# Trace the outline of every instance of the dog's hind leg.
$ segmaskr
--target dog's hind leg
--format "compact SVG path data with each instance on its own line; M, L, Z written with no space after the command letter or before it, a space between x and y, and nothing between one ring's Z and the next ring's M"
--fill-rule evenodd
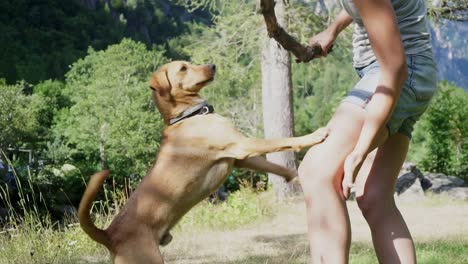
M164 264L162 256L158 247L154 248L149 248L148 246L139 247L131 250L132 251L123 252L119 255L114 258L114 263L117 264Z
M152 236L140 236L140 238L136 238L134 237L127 240L125 244L118 248L114 261L115 264L164 264L163 258L159 248L159 244L156 242Z
M251 157L241 160L235 160L234 166L241 168L245 168L257 171L264 172L273 173L277 175L282 176L285 180L289 182L297 176L297 171L277 164L268 161L264 158L260 156Z

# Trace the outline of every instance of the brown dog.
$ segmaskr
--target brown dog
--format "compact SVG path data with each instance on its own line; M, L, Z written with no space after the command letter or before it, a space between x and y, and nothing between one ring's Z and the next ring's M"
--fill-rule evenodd
M95 226L90 217L90 210L97 192L109 173L105 171L95 174L91 179L81 201L78 214L82 228L92 239L106 246L111 253L114 263L136 263L141 264L164 263L158 246L168 244L172 238L169 232L182 216L196 204L211 194L223 183L233 166L274 173L282 176L289 181L296 177L296 172L284 167L269 162L258 156L266 153L289 150L298 150L322 142L327 135L327 129L319 129L315 133L302 137L278 139L264 139L248 138L239 133L229 120L211 112L212 108L197 93L215 77L215 65L195 66L181 60L164 65L152 75L150 83L154 99L166 125L162 133L162 141L157 161L132 194L124 207L105 231Z

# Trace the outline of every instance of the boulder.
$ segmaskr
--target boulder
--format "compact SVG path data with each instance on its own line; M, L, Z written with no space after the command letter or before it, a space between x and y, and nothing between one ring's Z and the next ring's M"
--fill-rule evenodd
M432 186L428 188L427 189L427 190L435 193L446 192L448 189L456 187L465 187L466 185L464 181L460 178L454 176L450 176L440 173L431 173L425 176L425 178L430 182Z
M417 177L417 178L421 179L425 176L423 174L413 163L409 162L404 162L400 170L399 176L397 177L400 177L405 174L410 172L416 175Z
M464 180L460 178L454 176L450 176L440 173L430 173L423 178L423 181L430 183L430 186L426 188L423 186L424 190L434 194L439 194L450 198L456 200L461 200L468 201L468 188Z
M418 179L417 175L411 172L407 172L402 175L399 176L396 183L395 188L395 193L399 195L403 193L407 190L413 185L414 185L417 179Z
M75 170L78 170L78 168L73 165L69 164L63 164L61 168L61 170L65 173L71 172Z
M421 180L420 178L421 184L421 186L425 192L427 190L432 186L432 183L428 178L424 177Z
M415 201L420 200L424 198L424 191L422 185L422 181L424 176L421 172L413 163L405 162L402 167L395 186L395 195L400 199L411 201Z
M397 184L399 181L400 185L400 192L395 191L395 195L396 195L398 199L408 201L417 201L421 200L425 198L424 191L421 186L421 182L420 181L414 174L410 173L404 175L398 179Z
M422 187L422 182L424 178L424 176L420 170L413 164L408 162L405 162L402 167L395 186L395 192L399 195L411 188L413 188L412 191L413 191L421 187ZM411 187L415 184L417 184L416 187ZM417 192L419 193L419 189Z

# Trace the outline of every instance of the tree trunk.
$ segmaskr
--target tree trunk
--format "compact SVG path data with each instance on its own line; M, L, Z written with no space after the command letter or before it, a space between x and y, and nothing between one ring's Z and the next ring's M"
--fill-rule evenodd
M293 114L292 91L291 68L291 60L289 52L282 47L278 42L272 38L268 38L265 43L262 53L262 101L264 129L265 138L272 138L289 137L293 136ZM294 189L292 185L288 184L281 177L269 173L268 177L278 198L283 199L293 193ZM291 168L296 169L294 152L282 152L267 154L267 159L272 162ZM279 0L276 4L275 9L278 21L281 26L286 27L285 6L283 1Z

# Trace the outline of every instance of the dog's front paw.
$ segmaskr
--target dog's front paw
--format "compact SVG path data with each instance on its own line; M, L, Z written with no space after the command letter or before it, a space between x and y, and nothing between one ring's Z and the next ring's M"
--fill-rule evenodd
M314 145L323 142L328 135L329 133L329 129L324 127L318 129L314 132L305 136L301 137L301 145L297 146L294 150L294 151L298 151L305 147L313 146Z
M294 178L286 182L289 184L293 185L300 184L299 177L294 177Z
M297 170L293 169L289 169L289 172L285 178L285 179L287 183L291 183L295 181L298 177L297 177L298 175Z
M328 136L329 134L329 129L325 127L321 127L311 134L310 133L312 144L315 144L323 142Z

